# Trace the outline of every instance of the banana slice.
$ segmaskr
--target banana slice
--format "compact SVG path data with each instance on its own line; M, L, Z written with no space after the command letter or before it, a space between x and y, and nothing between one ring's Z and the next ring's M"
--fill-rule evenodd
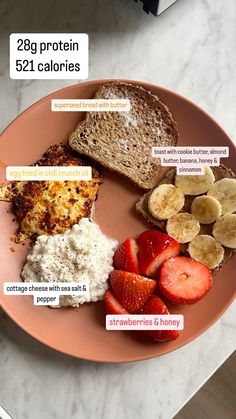
M192 214L186 213L180 213L168 219L166 227L166 230L169 235L180 243L186 243L192 240L199 233L200 229L200 225L198 221Z
M214 174L209 166L205 166L205 174L201 175L176 175L175 180L175 185L180 189L181 189L184 194L189 195L199 195L207 192L210 188L214 182L215 180Z
M207 195L215 197L220 203L222 207L222 214L231 213L235 211L236 211L236 180L234 179L225 178L215 182L215 183L209 190L207 194Z
M184 199L185 201L184 195L181 190L180 190L171 184L163 184L154 189L149 198L148 205L149 210L152 216L160 220L165 220L176 214L180 211L184 204Z
M225 214L216 221L213 227L213 234L216 239L217 240L224 246L234 249L236 249L236 214Z
M208 224L212 223L218 219L221 215L221 205L215 197L205 195L204 196L200 196L195 198L192 203L191 210L191 212L198 221L203 224Z
M189 244L188 249L190 256L198 261L203 263L211 269L216 268L222 261L224 257L224 249L221 245L216 239L209 235L199 235L193 239Z

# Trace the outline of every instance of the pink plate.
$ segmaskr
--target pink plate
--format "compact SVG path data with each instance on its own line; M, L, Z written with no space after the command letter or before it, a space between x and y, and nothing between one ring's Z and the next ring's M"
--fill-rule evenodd
M32 336L47 345L62 352L84 359L106 362L121 362L141 360L161 355L179 348L201 334L221 316L234 299L236 287L235 282L236 259L234 256L215 277L212 289L204 299L195 305L187 306L174 306L172 313L183 313L185 320L185 328L178 340L161 344L155 343L146 338L141 338L131 333L105 330L103 302L86 304L77 309L52 309L45 307L34 307L31 297L20 297L4 296L1 287L0 302L4 310L18 325ZM5 165L27 165L38 159L48 146L65 140L83 117L81 113L61 112L51 112L51 99L60 98L91 98L99 85L109 80L97 80L74 85L58 91L44 98L30 107L13 121L2 134L0 138L0 181L5 180ZM132 83L141 85L160 97L163 102L167 104L178 124L180 135L179 145L218 146L230 146L230 157L222 162L236 172L236 149L226 134L211 117L191 102L175 93L151 84L131 81ZM134 205L140 195L140 191L126 182L118 175L106 173L104 183L99 192L99 196L95 207L95 219L105 233L121 241L129 236L136 236L148 226L135 212ZM1 285L5 281L20 281L20 274L27 251L28 245L14 245L10 239L18 226L13 220L13 215L7 212L10 206L6 203L0 203L0 247Z

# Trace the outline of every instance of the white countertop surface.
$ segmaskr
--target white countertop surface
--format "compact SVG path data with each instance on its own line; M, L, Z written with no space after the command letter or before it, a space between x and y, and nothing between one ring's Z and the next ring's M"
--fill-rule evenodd
M235 47L236 31L236 0L178 0L176 4L158 18L145 14L140 5L131 0L97 0L91 1L69 0L51 0L36 2L21 0L17 2L5 0L0 3L1 32L0 37L0 73L1 99L0 126L1 130L24 109L45 95L59 88L75 83L75 81L31 80L14 81L9 78L8 61L8 37L11 32L88 32L90 36L90 79L101 78L127 78L148 81L177 91L207 110L223 127L230 136L235 139L236 125L235 111L236 95L236 51ZM0 311L0 402L15 419L94 419L145 419L170 419L202 385L233 351L236 345L235 304L224 315L221 319L204 334L183 348L162 357L142 362L119 365L100 364L74 359L51 350L36 341L19 329L4 313Z

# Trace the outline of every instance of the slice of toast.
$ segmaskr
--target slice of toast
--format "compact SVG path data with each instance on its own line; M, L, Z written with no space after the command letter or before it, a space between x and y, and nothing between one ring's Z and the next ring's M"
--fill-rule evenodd
M166 220L159 220L153 217L150 213L148 209L148 200L151 193L153 189L161 184L175 184L176 168L170 168L165 175L157 185L148 192L144 194L136 204L136 208L139 214L140 214L149 222L157 227L162 231L166 232ZM215 177L215 181L225 178L231 178L236 179L236 176L233 171L222 164L218 167L211 167ZM231 258L234 253L234 250L229 248L224 247L224 258L221 264L217 268L213 269L213 273L222 268L223 265ZM184 206L180 212L191 212L191 205L193 200L196 196L185 195L185 202ZM207 234L212 235L212 229L214 223L210 224L201 224L201 228L199 234ZM188 243L181 246L182 253L187 254Z
M142 87L131 84L115 81L100 86L96 93L95 98L100 99L130 99L131 110L127 112L87 112L85 120L80 123L69 139L69 143L72 148L81 154L84 154L97 161L104 166L124 176L139 187L145 189L150 189L156 184L160 177L162 169L158 159L151 158L151 148L154 146L174 146L177 144L178 136L177 126L171 114L166 106L155 96Z

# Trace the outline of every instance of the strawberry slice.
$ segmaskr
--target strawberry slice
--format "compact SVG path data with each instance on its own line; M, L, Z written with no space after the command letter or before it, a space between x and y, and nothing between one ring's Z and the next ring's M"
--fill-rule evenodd
M107 289L104 297L106 314L129 314L120 304L116 298L113 294L110 289Z
M210 290L212 283L212 277L210 269L204 264L193 259L181 256L170 259L163 264L160 270L159 284L159 288L162 294L171 302L179 304L190 304L200 300Z
M156 287L156 281L152 279L146 278L136 274L123 271L119 270L113 270L110 275L110 282L112 289L114 293L123 308L124 307L129 313L135 313L139 312L146 302L151 294L153 293Z
M113 264L115 268L116 269L131 272L138 274L140 274L140 272L138 264L138 260L137 256L138 248L136 241L132 238L130 237L120 245L119 246L116 250L113 259Z
M153 278L156 277L158 270L162 263L172 257L177 256L180 252L180 244L170 236L157 230L148 230L140 235L137 241L139 247L138 258L139 266L142 274Z
M166 306L162 300L158 297L159 296L154 295L149 298L149 299L142 311L142 313L147 314L162 314L166 315L170 313L169 312ZM146 333L150 336L157 342L163 342L177 339L179 336L180 332L177 330L152 330L148 331L143 331Z
M155 295L154 295L150 297L142 310L142 313L147 314L156 314L165 315L169 314L169 312L166 305L164 303L159 296Z

